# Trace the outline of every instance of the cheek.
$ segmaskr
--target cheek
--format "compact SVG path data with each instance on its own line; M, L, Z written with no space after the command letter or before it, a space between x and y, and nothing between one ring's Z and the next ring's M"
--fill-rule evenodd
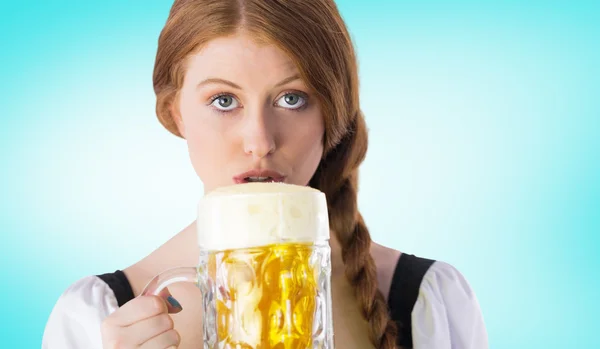
M214 143L217 139L212 139L210 132L200 132L193 130L190 132L188 131L186 135L189 157L194 170L201 179L206 179L211 177L210 170L210 164L214 162L215 155L213 149Z
M185 126L185 137L188 149L189 158L193 168L197 175L205 183L211 183L216 178L220 177L219 172L228 157L227 153L230 147L230 144L219 129L215 129L215 125L210 122L210 118L205 118L197 113L192 117L188 114L184 114L183 119Z
M294 131L289 133L289 137L294 140L290 144L290 148L294 164L295 180L299 184L306 185L312 177L322 158L324 149L323 145L324 127L322 117L319 113L304 120L301 125L294 126Z
M322 156L323 148L323 135L324 129L317 127L314 128L305 133L297 136L296 151L302 158L301 154L306 154L306 156L310 156L312 158L319 158Z

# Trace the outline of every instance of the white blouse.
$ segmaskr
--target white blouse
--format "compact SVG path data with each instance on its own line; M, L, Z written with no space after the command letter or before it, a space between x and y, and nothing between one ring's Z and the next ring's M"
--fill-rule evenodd
M440 261L435 261L426 272L420 286L418 295L411 314L412 324L412 337L414 349L488 349L487 333L478 301L472 289L462 274L451 265ZM102 320L118 308L117 300L111 288L102 280L96 276L88 276L77 281L65 290L56 303L51 313L44 332L41 349L102 349L101 335L100 331Z

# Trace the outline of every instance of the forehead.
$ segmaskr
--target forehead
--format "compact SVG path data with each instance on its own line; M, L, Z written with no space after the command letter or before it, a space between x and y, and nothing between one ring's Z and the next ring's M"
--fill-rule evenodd
M236 76L240 79L244 76L258 74L267 77L274 76L279 77L297 72L297 68L293 60L283 51L275 45L266 43L260 43L253 39L249 36L241 34L217 38L210 41L197 52L190 56L188 60L188 72L193 75L204 76L227 73Z

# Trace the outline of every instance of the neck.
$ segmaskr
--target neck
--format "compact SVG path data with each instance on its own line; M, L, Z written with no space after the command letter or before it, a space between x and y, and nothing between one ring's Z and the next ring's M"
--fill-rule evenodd
M339 276L344 276L345 266L342 257L342 252L341 245L337 239L336 235L332 230L329 236L331 236L330 240L331 256L332 274L332 278Z

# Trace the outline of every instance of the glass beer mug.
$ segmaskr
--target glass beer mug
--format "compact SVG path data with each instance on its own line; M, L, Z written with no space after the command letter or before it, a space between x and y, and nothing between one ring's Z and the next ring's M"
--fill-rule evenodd
M204 196L198 205L197 234L200 255L197 267L180 267L166 271L154 277L142 293L157 295L162 289L175 282L193 282L200 288L202 295L204 349L286 349L333 348L333 334L330 285L331 271L328 216L325 194L313 188L279 183L247 183L220 188Z

